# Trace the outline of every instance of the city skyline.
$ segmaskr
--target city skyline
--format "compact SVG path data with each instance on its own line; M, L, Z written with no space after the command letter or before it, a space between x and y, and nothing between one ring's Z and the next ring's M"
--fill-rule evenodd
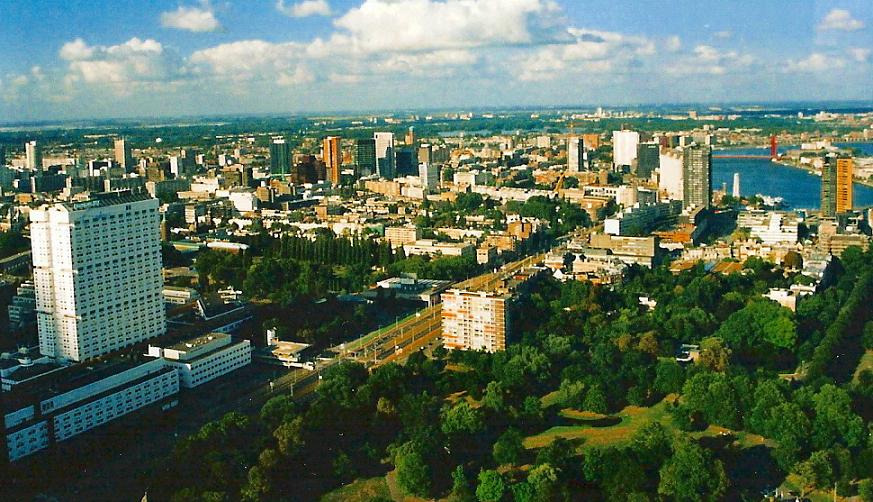
M600 103L614 106L649 103L837 100L870 100L871 8L866 2L769 2L764 5L703 5L683 1L646 12L625 3L530 0L459 0L263 1L254 2L160 1L143 6L130 2L87 1L62 12L51 2L5 2L0 9L7 28L0 33L0 87L0 115L4 122L52 119L317 112L438 107L533 106Z

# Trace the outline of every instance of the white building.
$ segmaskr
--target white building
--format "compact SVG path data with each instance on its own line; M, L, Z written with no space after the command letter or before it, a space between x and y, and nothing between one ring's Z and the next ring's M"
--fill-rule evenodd
M568 139L567 153L568 159L568 165L567 170L570 172L581 172L584 168L584 157L585 153L584 144L582 138L576 137L572 137Z
M629 166L633 165L633 161L637 159L637 148L640 141L640 136L637 131L622 130L620 131L613 131L613 162L616 167L623 166Z
M659 191L665 192L669 200L683 200L684 196L683 179L683 159L681 155L671 151L661 153L659 159Z
M27 142L25 145L26 155L26 168L29 170L41 170L43 167L43 159L41 147L35 140Z
M164 348L149 345L148 354L154 357L163 357L167 365L178 370L181 386L185 388L191 388L196 387L213 379L250 364L252 359L252 348L249 340L242 340L234 343L230 335L222 333L210 333L191 339L182 341Z
M799 221L797 216L793 213L773 211L761 211L752 210L739 212L737 219L737 228L748 228L751 236L758 239L764 244L793 243L798 242Z
M40 350L44 355L75 361L86 360L162 334L166 326L162 297L162 284L158 201L145 194L124 194L77 203L59 203L31 211L31 232Z
M439 255L446 256L466 256L475 258L476 254L476 249L472 244L462 243L440 242L429 239L422 239L412 243L403 245L404 252L406 256L420 255L435 256Z
M376 132L374 135L376 150L376 158L377 174L384 178L393 179L396 173L396 164L394 140L394 134L389 132Z

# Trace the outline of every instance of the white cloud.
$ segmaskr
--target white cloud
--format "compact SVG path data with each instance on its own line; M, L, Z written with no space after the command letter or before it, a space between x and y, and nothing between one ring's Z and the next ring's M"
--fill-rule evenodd
M162 26L166 27L194 32L209 32L219 30L221 26L208 2L204 0L199 7L194 6L188 7L184 6L180 6L174 11L163 12L160 17Z
M863 63L869 59L871 52L871 48L856 48L848 48L847 51L854 61Z
M723 30L714 33L714 37L721 39L728 39L732 37L733 33L731 30Z
M757 61L755 57L750 54L745 54L732 50L722 50L706 44L702 44L694 47L691 54L676 59L665 66L665 73L672 75L692 75L696 74L711 75L725 75L741 71L745 71L754 66Z
M283 14L292 17L305 17L317 15L320 16L330 16L332 13L330 6L326 0L306 0L290 5L286 5L284 0L277 0L276 9Z
M679 36L674 35L668 38L665 43L665 48L671 52L675 52L681 49L681 40Z
M315 81L315 76L309 69L302 65L300 65L295 68L293 72L284 72L280 73L276 82L279 86L290 86L306 84Z
M817 73L835 69L843 68L846 62L840 58L830 57L821 53L812 53L807 57L802 59L789 61L784 71L790 72L813 73Z
M73 41L65 43L60 50L59 55L62 59L69 61L83 60L90 58L95 50L87 45L82 38L78 38Z
M864 23L860 20L853 18L851 13L845 9L834 8L822 20L818 27L819 30L830 30L855 31L864 28Z
M383 51L400 52L429 51L447 49L469 49L492 46L526 46L570 40L562 26L561 8L552 0L458 0L446 1L424 0L366 0L361 6L350 10L333 22L340 31L325 41L315 40L312 49L330 53L370 53Z

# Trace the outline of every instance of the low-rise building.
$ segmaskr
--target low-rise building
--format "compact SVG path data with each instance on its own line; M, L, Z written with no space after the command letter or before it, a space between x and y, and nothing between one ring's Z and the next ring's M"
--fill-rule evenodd
M406 256L419 255L435 256L439 255L448 256L466 256L472 258L476 257L475 247L467 243L460 243L440 242L429 239L422 239L413 243L404 245L403 248Z
M776 211L768 211L751 210L739 212L737 219L737 227L748 229L751 236L758 239L765 244L774 244L786 242L793 243L798 242L799 224L800 220L796 214Z
M181 386L185 388L193 388L218 377L250 364L252 359L252 348L249 340L233 341L230 335L223 333L210 333L180 341L162 348L158 346L149 346L148 354L153 357L159 358L163 357L167 366L178 369Z

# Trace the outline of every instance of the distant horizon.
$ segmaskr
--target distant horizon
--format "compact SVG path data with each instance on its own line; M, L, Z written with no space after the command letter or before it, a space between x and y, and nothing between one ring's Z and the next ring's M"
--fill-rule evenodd
M285 118L294 119L386 117L396 115L400 118L404 118L403 114L419 114L432 113L437 114L475 112L487 113L560 112L565 113L596 110L599 106L606 111L659 111L663 113L689 111L709 111L716 113L729 111L738 112L737 108L761 107L761 111L777 112L781 110L794 108L823 109L829 106L837 107L829 111L838 111L846 107L869 108L873 113L873 99L840 100L756 101L710 102L658 102L618 105L614 104L557 104L551 105L459 106L419 108L415 107L387 109L288 111L240 113L212 113L181 115L90 117L52 120L48 119L25 121L0 121L0 131L17 128L61 126L67 124L85 124L106 122L113 123L170 121L260 118ZM724 107L728 110L713 110Z
M53 0L1 1L0 62L0 119L3 123L231 115L339 113L361 111L561 106L554 103L599 103L613 107L649 103L854 101L871 99L873 3L861 0L696 2L679 0L651 9L640 9L637 2L606 0L260 0L211 2L207 0L89 0L71 5Z

